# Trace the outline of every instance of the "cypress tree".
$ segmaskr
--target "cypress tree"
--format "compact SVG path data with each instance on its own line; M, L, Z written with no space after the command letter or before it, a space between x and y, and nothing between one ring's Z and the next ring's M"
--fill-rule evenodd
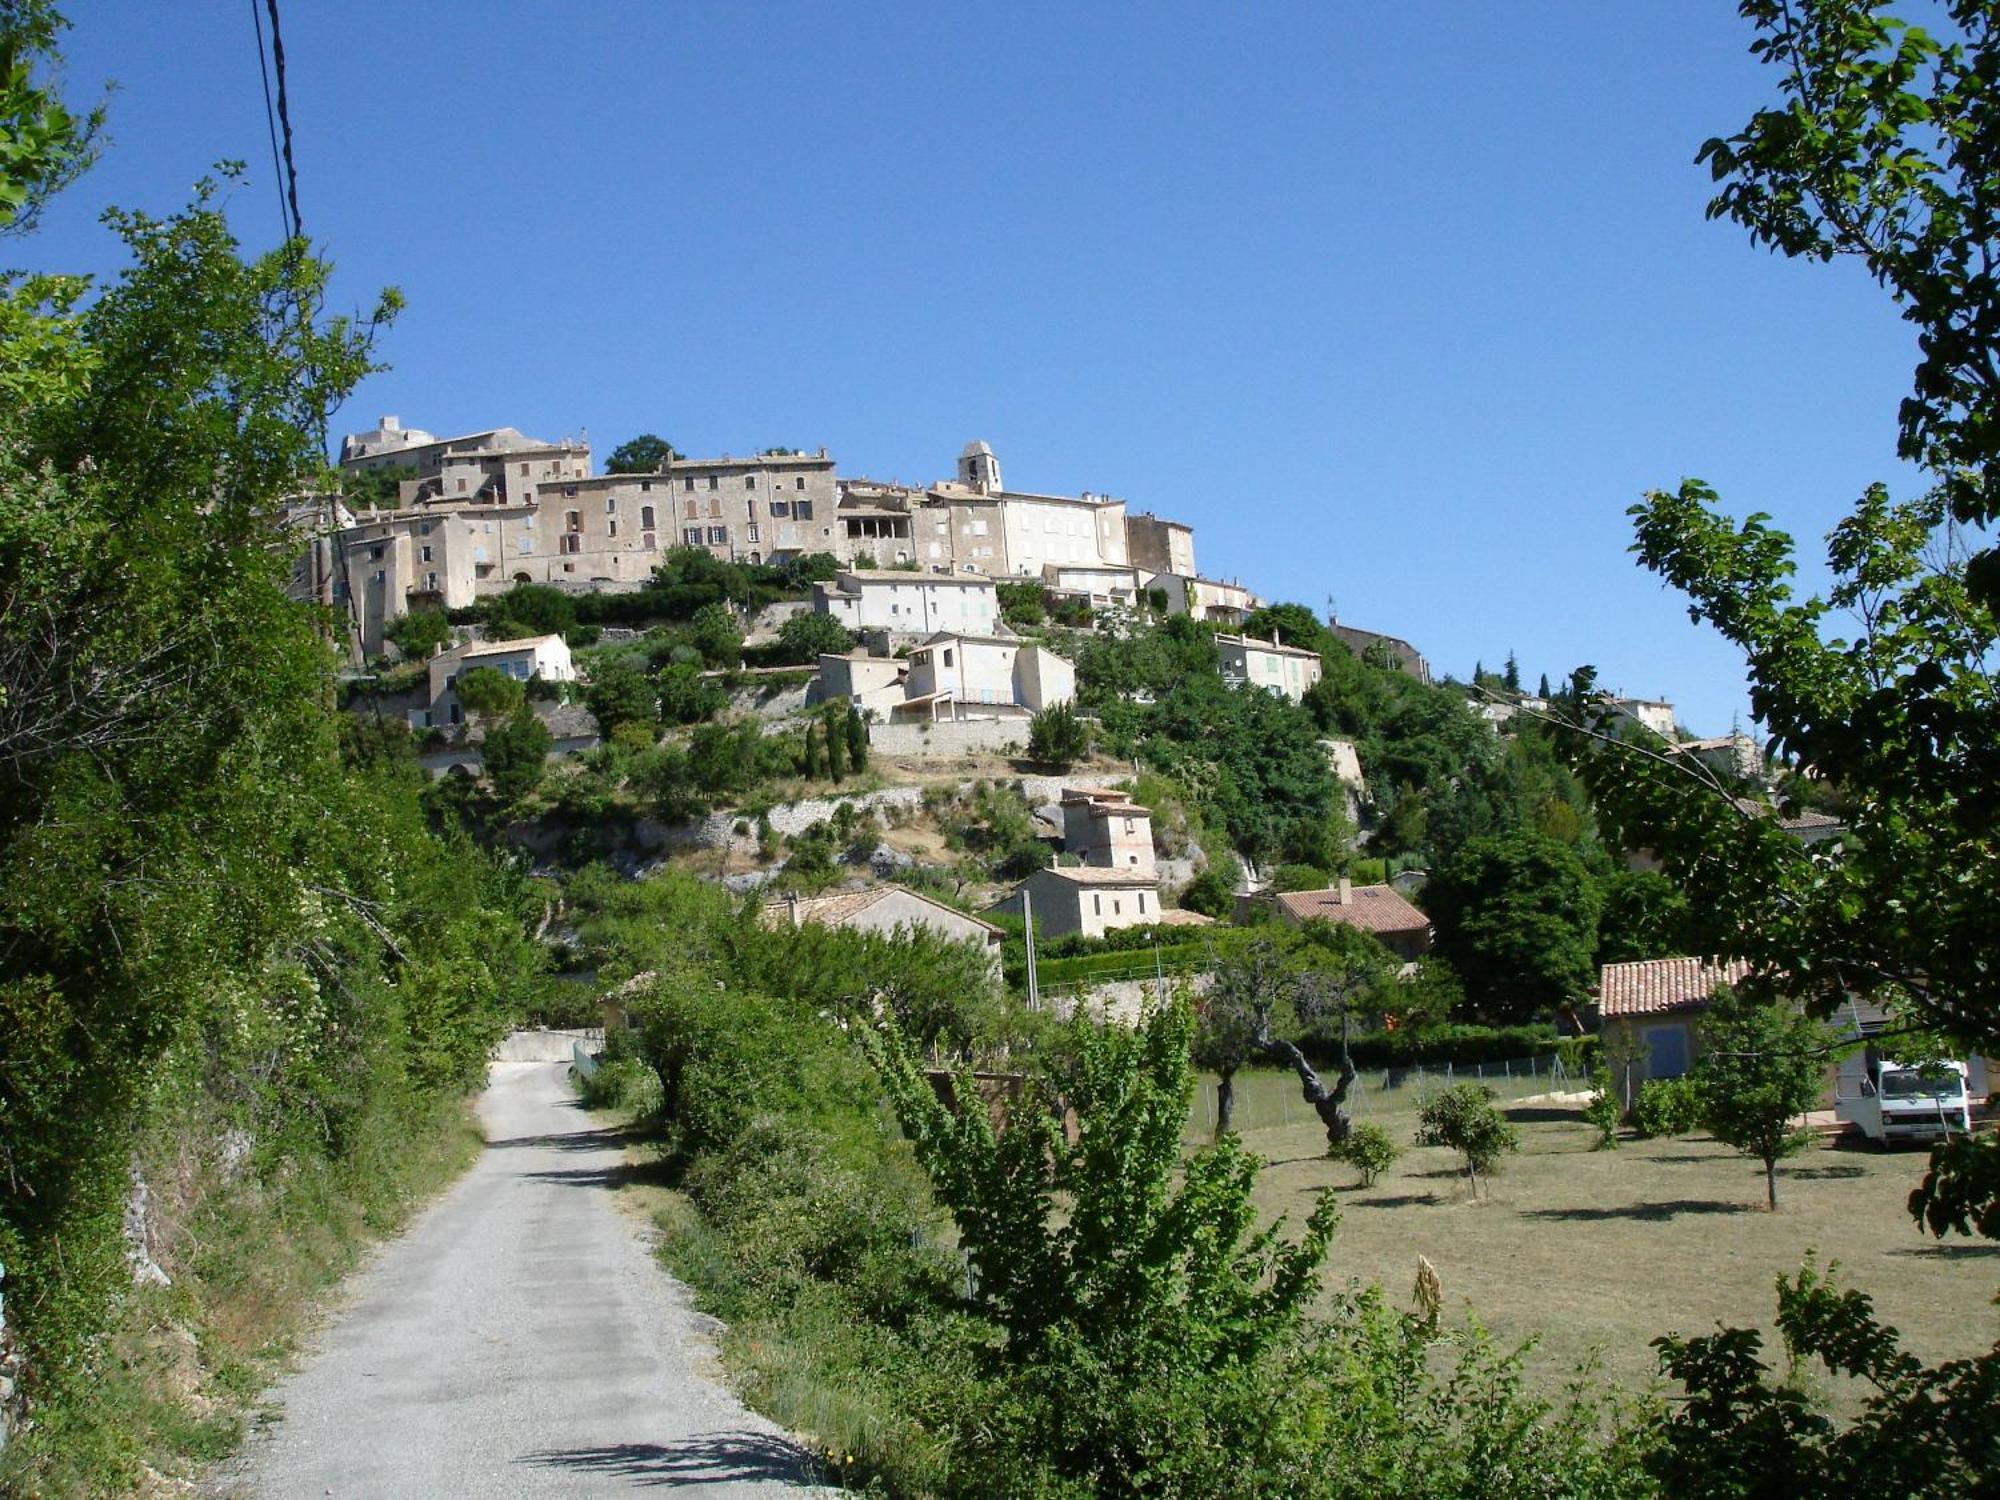
M815 722L808 720L805 730L803 757L803 775L808 779L815 779L820 775L820 771Z
M838 707L830 704L824 718L824 723L828 774L833 781L838 782L843 779L845 772L845 739L841 731L837 717Z
M846 739L849 763L857 774L866 769L868 750L866 727L858 707L849 704L846 728Z

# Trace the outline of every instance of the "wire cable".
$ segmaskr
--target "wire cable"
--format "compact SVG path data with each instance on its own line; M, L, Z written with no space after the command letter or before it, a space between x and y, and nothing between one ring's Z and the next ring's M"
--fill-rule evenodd
M284 174L281 162L266 46L263 33L263 22L258 0L250 0L257 45L274 174L273 181L278 194L281 223L281 239L289 240L293 234L282 183Z
M293 153L293 134L289 115L284 52L280 28L278 0L266 0L271 29L271 47L273 67L276 77L276 97L278 118L282 136L284 162L293 237L303 237L303 228L298 203L296 168Z

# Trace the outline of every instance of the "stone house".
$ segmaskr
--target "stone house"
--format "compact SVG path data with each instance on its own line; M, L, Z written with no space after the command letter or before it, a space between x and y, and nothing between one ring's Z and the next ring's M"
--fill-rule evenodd
M973 575L940 575L903 571L871 571L848 569L837 574L833 580L813 585L813 610L829 616L853 632L884 631L895 645L897 637L918 641L945 630L989 636L1000 622L996 584L988 577Z
M1066 787L1060 797L1064 851L1081 858L1086 867L1114 869L1157 879L1150 810L1131 802L1124 792Z
M921 928L949 940L972 943L987 957L992 974L999 977L1003 932L992 924L905 887L885 883L865 889L802 897L795 894L765 903L758 916L766 927L801 926L810 922L837 928L875 932L885 936Z
M1262 641L1247 636L1218 634L1215 638L1224 678L1231 686L1247 684L1275 692L1297 703L1322 676L1323 665L1317 652L1284 645L1280 640Z
M1050 594L1080 599L1094 609L1131 609L1136 606L1139 586L1137 573L1131 567L1082 563L1067 564L1049 563L1043 569L1044 591Z
M927 718L1028 717L1056 704L1070 702L1076 693L1073 664L1046 649L1009 636L941 633L929 638L908 657L907 693L898 713Z
M409 712L412 728L441 727L463 723L465 717L454 690L461 674L476 668L490 668L523 683L537 677L552 684L579 680L568 646L560 635L551 634L503 641L462 644L434 655L428 663L429 705Z
M1614 1068L1615 1082L1628 1107L1644 1081L1680 1077L1690 1070L1697 1054L1696 1024L1718 986L1738 984L1749 973L1749 964L1737 959L1714 964L1691 956L1607 964L1600 969L1597 1002L1607 1063Z
M1401 638L1342 624L1330 618L1327 627L1329 633L1346 645L1356 657L1367 658L1372 652L1386 657L1398 670L1424 684L1432 682L1431 672L1425 659L1412 644Z
M996 909L1018 915L1031 909L1038 937L1053 938L1075 933L1094 938L1114 929L1162 922L1163 914L1154 876L1133 871L1095 867L1054 867L1041 869L1026 878Z
M1168 613L1188 615L1199 621L1237 626L1263 604L1262 600L1240 583L1202 578L1189 573L1161 572L1144 575L1141 584L1148 590L1157 589L1166 594Z
M907 696L908 663L904 659L859 652L843 654L824 653L818 659L818 674L808 694L808 704L843 700L885 719L902 706Z
M1765 774L1763 753L1755 738L1739 732L1727 735L1679 741L1670 746L1670 754L1691 759L1727 780L1761 782Z
M1674 706L1666 700L1651 700L1607 695L1598 700L1601 707L1607 710L1614 719L1632 723L1666 740L1675 740L1677 732L1677 716Z
M1148 511L1126 516L1127 555L1131 565L1143 573L1174 574L1190 578L1197 573L1192 528L1183 523L1160 518Z
M1353 886L1345 876L1334 886L1325 889L1276 893L1270 897L1277 919L1296 928L1314 920L1325 920L1369 933L1405 962L1416 962L1430 949L1434 935L1430 920L1391 885Z

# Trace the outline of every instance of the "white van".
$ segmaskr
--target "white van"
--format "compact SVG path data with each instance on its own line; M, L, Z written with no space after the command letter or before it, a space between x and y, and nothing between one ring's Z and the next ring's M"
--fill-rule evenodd
M1941 1061L1912 1066L1888 1059L1871 1058L1859 1092L1836 1100L1835 1117L1855 1125L1871 1140L1885 1145L1900 1141L1936 1141L1955 1133L1970 1133L1971 1123L1966 1064L1958 1061Z

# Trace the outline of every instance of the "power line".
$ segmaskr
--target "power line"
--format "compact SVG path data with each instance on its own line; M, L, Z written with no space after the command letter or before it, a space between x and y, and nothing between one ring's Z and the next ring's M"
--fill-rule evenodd
M296 169L293 154L293 135L289 116L284 53L280 29L278 0L266 0L271 26L272 59L277 83L277 111L282 134L284 162L293 236L303 236L303 226L298 204Z
M297 180L289 106L284 53L277 0L264 0L270 24L269 63L267 67L262 15L257 0L250 0L257 40L275 177L280 183L280 210L287 239L304 235L298 201ZM271 75L276 72L275 111Z
M273 180L278 196L281 224L281 239L291 239L292 231L282 186L283 170L281 163L266 47L263 32L262 14L259 7L259 0L249 0L256 36L274 175Z

